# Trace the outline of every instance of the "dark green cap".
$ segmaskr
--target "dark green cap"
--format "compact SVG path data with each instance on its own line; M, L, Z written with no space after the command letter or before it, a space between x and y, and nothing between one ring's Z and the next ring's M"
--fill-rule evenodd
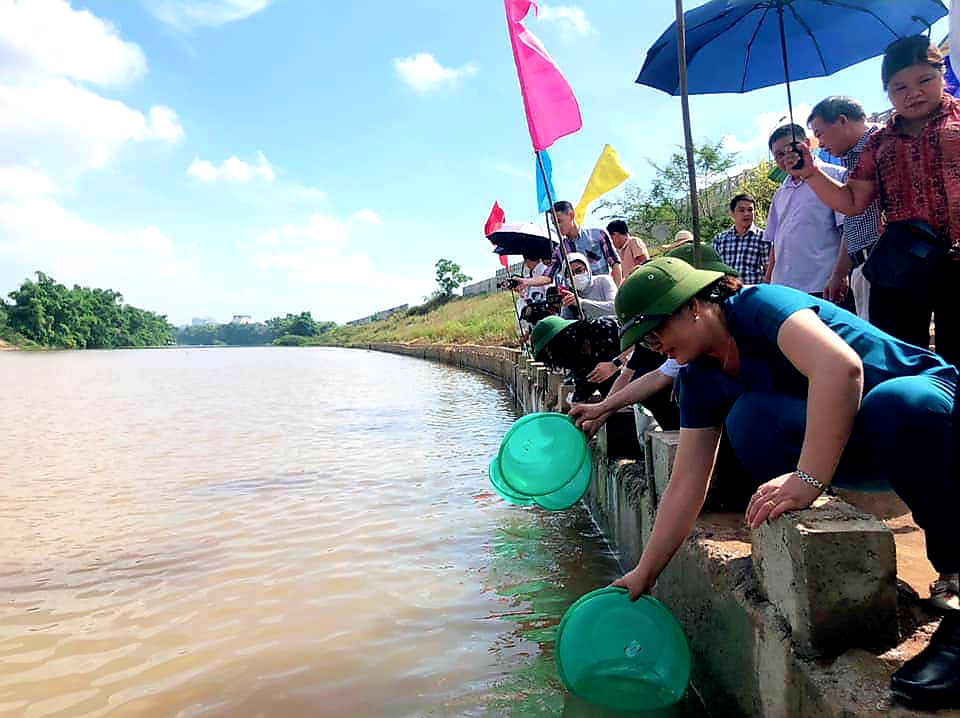
M737 277L739 277L739 273L731 267L725 264L718 253L712 246L701 244L701 258L700 269L712 271L717 271ZM664 256L679 258L694 267L693 242L687 242L666 253Z
M536 361L541 361L540 354L550 341L566 328L572 324L574 324L576 320L565 319L555 315L544 318L537 322L532 331L531 335L532 355Z
M615 299L615 309L621 325L621 349L625 350L636 343L660 323L660 319L644 319L645 316L672 314L704 288L724 276L724 272L698 269L678 258L663 256L647 262L634 271L622 284Z

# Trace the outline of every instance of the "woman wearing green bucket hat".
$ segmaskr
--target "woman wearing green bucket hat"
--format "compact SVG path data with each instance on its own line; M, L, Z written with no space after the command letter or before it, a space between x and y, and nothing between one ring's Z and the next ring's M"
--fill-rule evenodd
M573 320L552 316L540 320L534 327L531 334L531 351L535 360L560 368L571 370L575 387L570 401L579 402L586 401L596 390L604 397L616 379L615 375L595 382L591 378L599 363L612 361L619 358L619 325L613 317L603 317L581 320Z
M909 682L913 694L938 705L960 705L960 598L957 585L960 555L956 547L954 523L960 509L960 486L954 466L957 369L932 352L900 341L831 303L783 286L763 285L743 288L739 281L718 271L696 269L679 259L663 256L644 265L622 284L616 302L623 348L642 342L684 365L679 374L680 438L672 475L659 505L654 530L636 567L616 582L636 597L647 592L690 531L704 501L722 431L726 433L747 470L742 479L756 486L745 515L752 529L786 511L806 508L831 484L857 488L892 488L912 511L915 522L924 530L928 557L941 578L931 587L933 603L948 612L931 646L894 674L894 687Z

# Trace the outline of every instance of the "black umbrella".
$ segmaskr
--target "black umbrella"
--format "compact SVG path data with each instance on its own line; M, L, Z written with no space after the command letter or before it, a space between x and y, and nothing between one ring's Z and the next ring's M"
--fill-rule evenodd
M552 256L555 243L551 241L544 228L530 223L523 223L519 224L506 224L486 237L495 247L494 252L500 255L521 255L528 259L546 259Z

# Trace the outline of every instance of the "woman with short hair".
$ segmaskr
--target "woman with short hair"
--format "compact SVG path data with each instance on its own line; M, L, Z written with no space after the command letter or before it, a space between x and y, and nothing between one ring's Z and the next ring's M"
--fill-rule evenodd
M805 180L826 205L849 216L863 213L877 197L885 226L910 220L919 220L929 225L938 240L954 248L938 265L932 286L907 286L896 288L872 285L871 321L894 336L924 348L928 347L931 312L936 316L936 351L951 363L960 363L960 315L955 308L955 288L960 279L960 264L954 251L960 242L960 101L945 92L945 64L940 50L923 35L898 39L887 48L882 62L882 82L895 110L887 124L867 141L859 161L845 183L837 182L815 165L806 144L800 142L797 148L804 164L798 169L788 169L789 173ZM885 241L882 236L873 252Z

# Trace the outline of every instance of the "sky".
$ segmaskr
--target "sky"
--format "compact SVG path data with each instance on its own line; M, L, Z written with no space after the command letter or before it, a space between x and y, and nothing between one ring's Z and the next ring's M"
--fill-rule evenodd
M500 0L350 0L0 0L0 292L4 295L39 270L63 283L116 289L129 304L164 314L176 325L204 316L227 322L236 313L260 319L309 310L316 319L343 322L403 303L418 303L435 289L434 263L450 258L476 281L500 267L481 231L494 200L504 208L508 221L537 221L534 161ZM640 187L653 177L649 162L664 162L683 141L679 99L634 83L648 48L675 18L672 0L590 0L579 5L543 3L526 21L562 69L578 98L585 127L550 148L557 197L577 202L603 144L612 144ZM722 140L742 164L765 156L765 137L787 111L785 90L777 86L749 93L691 97L694 140ZM888 108L876 57L839 73L792 84L795 114L802 124L813 104L828 94L853 94L872 112ZM946 19L932 28L936 41L947 34ZM604 223L598 214L588 214L586 225Z

